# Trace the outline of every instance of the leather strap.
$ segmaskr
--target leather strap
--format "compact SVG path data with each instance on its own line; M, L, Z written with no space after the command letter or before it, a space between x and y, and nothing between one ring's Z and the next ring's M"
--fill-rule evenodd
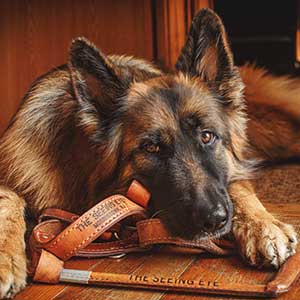
M126 237L118 240L104 241L89 244L85 247L76 251L75 255L81 257L102 257L140 251L146 251L151 249L155 245L170 245L166 249L174 251L195 254L206 252L217 255L228 255L235 252L235 248L233 244L228 241L223 240L192 241L188 241L178 238L172 237L166 230L164 226L159 219L145 219L147 220L138 221L136 224L137 231L133 231L124 233L125 229L121 234ZM36 249L46 249L47 245L64 229L64 225L58 220L47 220L36 226L33 232L34 239L31 244L35 243L34 248ZM103 234L99 235L102 239Z
M40 258L37 265L34 273L33 280L39 282L53 283L57 283L59 280L60 274L63 269L63 264L65 263L54 255L45 250L42 250Z
M43 246L44 248L58 257L65 261L74 255L80 250L84 248L108 229L121 220L131 215L136 214L144 215L144 209L121 195L114 195L100 202L65 229L49 243Z
M30 246L32 254L32 263L31 270L35 270L35 279L40 281L53 280L53 278L47 278L47 272L43 269L49 265L43 261L51 259L54 267L57 258L58 265L61 265L60 260L64 261L75 255L79 256L96 257L120 254L136 251L145 251L150 249L153 245L160 244L171 244L182 247L197 248L197 254L206 251L220 255L228 254L229 251L223 250L212 242L206 242L202 243L185 241L181 239L174 238L170 236L159 219L141 220L137 221L137 230L125 230L125 235L122 231L123 239L113 241L97 243L91 243L96 239L105 233L120 221L130 216L138 216L137 220L145 217L145 209L125 197L121 195L114 195L100 202L80 217L78 215L54 208L48 209L41 215L40 219L41 223L37 225L34 229L30 239ZM133 200L140 197L139 191L142 191L141 196L143 205L146 204L150 196L140 184L134 181L129 190L129 194ZM48 218L54 218L56 219L44 220ZM66 223L72 223L66 227Z
M62 262L53 255L43 249L34 279L36 281L52 283L62 282L66 282L109 286L143 288L159 290L163 290L180 291L211 294L233 295L238 296L275 297L289 290L299 277L300 261L300 257L298 252L285 263L273 280L266 284L245 284L235 283L230 281L226 282L221 282L216 285L209 285L204 287L197 281L192 278L188 279L169 278L165 278L157 276L151 276L135 274L116 274L99 272L83 271L79 270L63 269Z
M137 207L129 200L122 196L113 196L104 200L80 217L75 214L55 208L50 208L45 210L39 219L42 223L36 226L33 232L33 237L31 243L36 250L45 249L56 255L58 257L65 260L74 255L81 256L98 257L121 254L136 251L142 251L149 250L153 245L164 244L176 246L176 252L183 251L190 253L198 253L207 252L219 255L227 255L233 252L233 246L227 247L220 247L213 241L188 241L170 236L164 226L159 219L145 219L136 223L136 230L131 230L123 229L121 234L121 225L117 223L117 218L112 222L106 219L110 217L108 212L103 211L103 207L112 207L120 215L120 220L127 216L122 214L122 205L119 203L114 203L116 197L121 198L127 205ZM150 193L138 182L134 180L127 191L127 195L136 203L146 206L150 198ZM90 243L99 236L101 239L101 243ZM116 235L122 239L113 240L113 236ZM73 223L67 229L65 223ZM90 218L96 214L97 214L97 219ZM90 231L86 225L90 225ZM79 231L79 235L75 230ZM171 249L175 250L175 246Z
M34 266L35 270L34 276L34 280L44 282L54 282L58 280L57 278L63 265L63 261L68 259L80 250L84 248L113 225L128 216L137 214L144 217L145 210L142 207L137 205L123 196L119 195L114 195L100 202L66 228L62 230L59 234L55 235L59 229L59 220L50 220L38 225L31 238L31 248L35 248L33 242L38 238L37 244L43 248L39 259L35 258ZM44 227L49 232L45 235L41 234L40 227ZM46 241L51 238L50 242ZM32 252L36 255L36 251ZM51 234L55 237L53 239Z
M47 219L51 218L54 219L58 219L66 222L71 223L78 219L79 217L79 215L63 210L56 208L46 208L39 217L38 222L40 223Z
M141 206L146 207L150 197L149 193L138 183L134 182L128 194L136 203L121 195L114 195L102 201L81 216L53 208L45 211L40 218L41 223L35 227L30 238L30 246L32 254L32 262L31 269L34 281L50 283L56 283L60 281L117 286L132 286L137 288L164 289L179 291L200 292L216 294L258 296L275 296L288 290L300 275L300 257L298 252L292 257L287 262L280 270L275 279L267 284L241 285L229 282L224 286L210 287L202 287L191 279L188 285L183 284L180 280L175 279L167 282L152 280L143 282L134 280L134 275L102 273L76 270L68 270L63 268L64 261L75 255L80 256L97 257L136 251L145 251L151 249L153 245L162 244L172 251L197 254L207 252L219 255L227 255L234 252L234 246L226 240L218 240L188 241L170 236L162 223L159 219L146 219L145 209ZM128 226L128 221L122 225L118 222L132 216L131 222L135 223L136 229ZM122 239L113 240L112 235L117 232L121 235ZM104 233L110 233L109 242L103 240ZM102 237L102 242L92 243L97 237ZM141 195L141 201L136 199ZM142 206L135 204L139 202Z
M170 235L163 224L160 219L148 219L137 222L137 230L139 238L139 242L141 247L148 247L152 245L159 244L169 244L178 246L186 248L197 248L199 253L208 252L217 255L227 255L233 253L234 246L229 242L227 242L226 247L222 248L216 244L213 240L209 239L210 240L190 241L179 238L176 238Z
M275 297L289 290L299 277L300 273L300 256L298 252L295 255L288 259L288 260L276 275L275 278L266 284L237 283L230 281L224 282L217 285L201 286L197 280L191 279L181 279L169 277L166 281L166 278L161 278L158 276L152 276L132 274L117 274L94 272L88 272L86 280L86 284L106 285L111 286L126 287L131 286L135 288L143 288L161 290L181 291L210 294L219 294L231 296L271 297ZM73 270L67 270L71 275ZM144 277L144 281L140 279Z
M134 180L133 181L129 187L126 196L130 199L144 208L146 208L148 207L148 203L150 199L151 196L148 190L141 185L138 181Z
M52 234L48 235L50 234L45 226L47 222L45 221L49 220L53 221L53 219L58 220L65 222L69 224L72 223L77 220L80 216L76 214L70 212L55 208L48 208L43 211L38 220L38 223L43 223L44 231L43 228L38 225L34 228L39 230L35 230L37 235L38 234L43 234L44 236L45 242L49 241L53 238ZM116 223L116 224L112 225L109 229L100 235L100 238L107 241L112 239L113 235L119 235L120 233L121 227L120 229L120 224ZM36 239L40 240L40 237ZM61 227L61 223L60 226L58 227Z

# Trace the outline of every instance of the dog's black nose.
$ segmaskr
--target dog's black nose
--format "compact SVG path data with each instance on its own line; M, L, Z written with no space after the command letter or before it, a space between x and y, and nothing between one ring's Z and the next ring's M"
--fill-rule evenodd
M209 232L213 232L223 227L227 222L227 213L224 207L222 206L218 206L218 208L212 213L207 215L205 219L204 221L203 219L203 227L204 231Z

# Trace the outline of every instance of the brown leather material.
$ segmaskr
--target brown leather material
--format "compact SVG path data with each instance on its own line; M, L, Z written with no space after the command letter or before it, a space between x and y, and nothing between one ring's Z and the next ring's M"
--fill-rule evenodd
M174 245L171 247L164 247L170 251L178 252L189 254L199 254L204 252L208 252L217 255L228 255L234 253L235 251L234 245L226 241L222 241L223 245L218 245L219 241L218 240L214 241L209 240L205 241L188 241L181 239L172 237L166 230L164 226L159 219L142 220L137 222L137 232L132 233L129 237L119 240L95 243L91 243L83 249L77 251L75 255L81 257L101 257L139 251L148 251L153 245L162 244ZM33 232L34 238L36 242L35 247L37 250L42 248L59 234L66 227L58 220L46 220L36 226Z
M143 207L146 208L148 207L148 203L150 199L151 196L148 190L139 183L138 181L134 180L133 180L127 192L126 196L133 201Z
M58 220L54 219L52 220L47 220L37 225L34 229L32 233L34 235L35 241L39 244L43 245L49 242L53 239L65 229L66 225Z
M159 219L139 220L142 217L136 218L131 218L131 222L136 222L137 231L133 230L121 230L121 225L116 223L120 220L128 216L144 213L143 209L124 197L116 195L108 198L102 201L80 217L75 214L58 209L52 208L48 209L41 215L40 220L45 220L34 228L31 240L32 248L39 252L43 248L54 254L61 259L66 260L73 255L89 257L99 257L127 253L135 251L145 251L150 249L153 245L160 244L171 244L177 246L173 248L176 252L183 251L186 253L201 253L205 251L219 255L226 255L232 253L232 248L220 247L215 243L211 241L202 241L198 242L190 241L171 237ZM129 189L131 197L135 199L140 198L144 199L142 203L146 203L150 197L150 193L141 185L136 181L133 182ZM117 233L122 238L117 240L112 240L113 233ZM99 235L102 239L102 243L92 243ZM105 241L107 242L103 242L103 235L106 234ZM72 223L66 229L67 223ZM46 220L49 218L56 218L54 219ZM196 247L196 251L191 249ZM182 246L182 250L178 249Z
M156 244L170 244L185 248L186 249L180 250L176 246L176 252L182 251L188 253L201 253L206 251L215 254L222 255L231 254L233 246L228 247L219 247L215 242L209 241L199 241L201 242L188 241L170 236L164 226L159 219L150 219L137 222L137 229L139 237L139 242L136 235L126 239L104 243L95 243L88 245L83 249L77 251L76 255L94 257L111 255L141 250L143 250L138 248L148 248ZM63 229L63 225L53 220L48 220L37 226L34 231L35 238L39 243L44 244L52 240ZM50 208L48 209L41 215L40 220L43 220L49 217L68 222L71 222L79 218L79 216L62 210ZM129 189L127 194L136 199L140 197L143 198L142 203L149 200L150 196L149 192L141 185L136 181L133 182ZM107 235L106 240L111 239L112 233L108 231L100 235L101 239L105 233ZM187 249L186 248L198 248L195 250ZM120 234L120 225L118 229Z
M81 257L102 257L137 251L143 251L138 243L138 239L136 233L129 237L121 240L110 241L106 241L91 243L83 249L77 251L75 255ZM36 251L40 252L42 248L59 234L62 232L65 227L63 223L58 220L46 220L35 227L32 233L33 238L29 243L34 247ZM102 240L102 233L100 237Z
M35 281L49 283L55 283L59 282L59 279L61 271L62 271L64 262L52 254L45 250L42 250L41 255L34 274L33 280Z
M47 208L47 209L43 211L38 220L39 223L45 222L47 220L51 219L55 219L63 221L69 223L71 223L78 219L80 216L76 214L66 211L60 209L52 208ZM100 235L100 238L104 240L111 240L114 235L115 234L119 234L120 232L120 224L114 224L109 230L105 232Z
M136 236L134 236L131 238L120 240L110 242L98 243L93 243L81 250L76 254L76 256L85 257L102 257L111 256L129 253L132 252L137 252L148 251L152 248L150 247L140 247L138 240Z
M208 240L190 241L179 238L172 237L168 232L163 224L160 219L148 219L137 222L137 229L139 238L139 242L141 247L146 247L155 244L171 244L182 247L189 248L198 248L198 252L207 252L212 253L218 255L225 255L232 254L233 247L228 247L228 249L219 247L213 240Z
M183 280L180 280L176 281L176 278L169 278L167 281L162 278L154 276L141 275L142 278L147 278L147 280L134 280L137 276L129 274L116 274L95 272L91 272L89 281L87 282L90 284L103 286L126 287L149 289L158 290L164 290L184 292L189 292L211 294L233 295L238 296L259 296L257 297L266 296L275 296L271 291L265 292L265 284L242 284L229 282L222 286L209 286L203 287L199 286L199 283L191 279L189 280L184 280L184 282L189 282L183 285Z
M123 196L116 195L103 200L80 217L74 214L54 209L47 210L40 218L42 222L35 227L30 238L30 247L32 255L32 264L28 270L34 281L56 283L60 281L87 284L93 284L142 288L215 294L247 296L276 296L288 290L299 277L300 273L300 256L299 251L285 263L273 280L266 284L237 284L229 281L222 285L203 287L193 279L179 280L175 278L153 277L145 275L119 274L102 273L63 269L64 261L73 256L98 257L140 251L151 250L153 245L163 245L163 249L179 253L197 254L206 252L218 255L225 255L232 254L235 250L234 245L227 240L211 240L189 241L171 236L159 219L146 219L145 209ZM111 234L110 241L91 243L105 232ZM142 186L134 185L133 199L139 196L139 190L144 193ZM114 240L113 236L116 231L121 239ZM143 206L150 199L144 195ZM139 280L147 276L147 280ZM136 227L128 226L133 223Z
M235 296L268 297L275 297L285 292L287 292L298 279L300 274L300 255L298 251L295 255L288 259L272 281L266 284L256 284L238 283L227 281L225 283L220 282L216 285L201 286L200 282L192 278L188 279L180 279L171 277L149 276L146 274L117 274L94 272L90 272L88 282L89 284L110 286L125 287L144 288L158 290L164 290L201 293L210 294L217 294Z
M63 210L55 208L48 208L43 211L43 212L39 217L38 222L40 223L46 219L53 218L68 222L70 223L75 221L75 220L79 218L79 215Z
M280 293L286 292L290 289L295 282L299 279L300 275L300 255L298 251L296 254L289 258L285 264L281 267L277 274L275 278L267 284L266 288L266 292L270 291L275 295L282 294Z
M44 248L63 260L67 260L78 252L79 250L84 248L108 229L119 221L132 214L144 214L144 209L121 195L114 195L100 202L74 222L69 226L49 243L44 246Z
M140 273L130 274L121 274L100 272L86 271L67 269L62 270L60 278L63 282L68 282L84 284L90 284L104 286L141 288L145 289L162 290L211 294L227 295L234 296L269 297L276 297L290 289L293 283L299 278L300 260L299 251L285 264L286 268L282 268L273 280L266 284L252 283L237 283L233 281L217 281L206 284L202 280L196 280L195 277L189 278L185 276L184 278L168 277L156 275L138 274Z

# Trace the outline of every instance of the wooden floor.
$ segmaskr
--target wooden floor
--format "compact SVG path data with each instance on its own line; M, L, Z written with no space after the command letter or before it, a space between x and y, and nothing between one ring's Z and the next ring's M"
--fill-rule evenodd
M159 253L149 253L147 254L131 254L119 259L108 258L102 259L74 259L66 263L66 268L83 269L87 269L97 271L113 272L130 274L142 274L182 278L204 279L207 281L215 281L224 282L233 280L240 283L261 283L269 281L275 274L269 270L258 270L246 266L239 257L216 258L186 255ZM169 292L162 292L139 290L120 288L107 288L79 285L63 285L29 284L25 290L16 296L15 300L36 300L40 299L47 300L69 300L98 299L123 300L128 299L132 300L137 299L149 300L198 299L222 299L218 296L210 296L190 294L177 294ZM298 232L300 232L300 204L295 204L288 203L284 204L267 204L267 207L282 220L292 224L296 226ZM277 299L296 300L300 299L300 283L299 281L290 292L283 295ZM227 297L224 299L237 299L236 297L232 298ZM232 272L232 266L234 267L236 271ZM227 272L230 268L231 272Z

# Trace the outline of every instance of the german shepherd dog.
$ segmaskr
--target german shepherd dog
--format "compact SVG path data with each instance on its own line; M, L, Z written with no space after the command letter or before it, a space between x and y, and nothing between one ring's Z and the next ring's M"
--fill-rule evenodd
M23 103L0 142L0 179L2 185L0 191L0 297L11 297L26 285L26 264L24 234L26 229L24 213L36 216L46 207L56 207L79 213L83 212L108 195L125 192L132 179L137 179L152 192L150 214L157 213L172 234L189 239L202 239L206 237L218 237L232 231L242 255L251 265L270 265L278 267L295 251L297 241L294 228L279 221L267 212L256 196L249 181L256 161L276 161L300 156L299 120L300 112L300 82L292 79L273 77L262 70L247 66L240 69L235 66L223 24L218 16L210 10L202 10L194 19L186 42L176 64L177 72L167 75L149 63L142 60L124 56L106 56L84 38L74 39L70 49L68 63L52 70L35 81L25 96Z

